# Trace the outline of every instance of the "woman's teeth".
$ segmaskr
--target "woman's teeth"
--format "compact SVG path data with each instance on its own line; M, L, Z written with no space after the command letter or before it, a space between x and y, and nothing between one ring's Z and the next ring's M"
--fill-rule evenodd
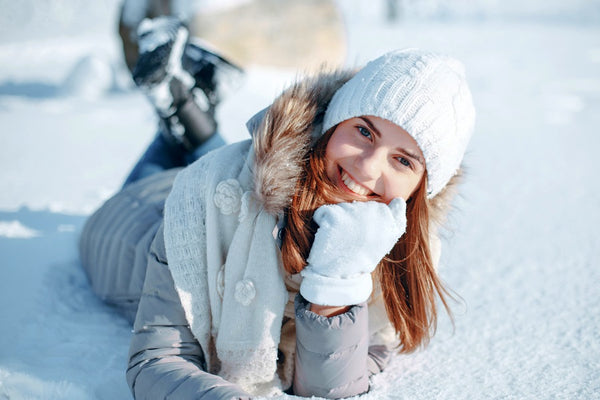
M344 171L342 171L341 177L346 186L353 192L359 195L363 196L367 196L370 192L370 191L357 183Z

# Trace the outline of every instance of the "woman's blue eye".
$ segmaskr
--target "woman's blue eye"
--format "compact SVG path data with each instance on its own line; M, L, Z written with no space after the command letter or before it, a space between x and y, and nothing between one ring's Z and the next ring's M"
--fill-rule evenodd
M397 157L398 161L403 165L407 167L411 167L411 165L410 161L403 157Z
M361 135L365 137L370 139L371 137L372 136L370 131L366 128L362 126L359 126L358 129Z

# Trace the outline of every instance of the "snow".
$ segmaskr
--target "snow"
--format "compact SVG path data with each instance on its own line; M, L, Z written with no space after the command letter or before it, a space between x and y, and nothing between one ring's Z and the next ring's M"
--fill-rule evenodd
M8 238L30 238L34 237L39 236L39 232L33 229L24 226L21 222L17 220L11 221L0 221L0 236Z
M414 46L453 54L465 62L478 111L477 127L466 158L467 174L443 239L441 275L456 294L453 326L448 317L441 317L438 331L427 350L395 358L384 374L377 375L364 399L468 399L477 398L552 399L588 399L600 397L600 278L599 258L600 188L596 175L600 168L600 35L600 1L404 1L404 18L394 24L383 19L383 2L341 1L348 28L348 65L357 65L391 48ZM85 2L80 0L39 2L0 2L0 172L0 399L121 399L130 397L124 376L131 327L113 310L95 298L77 261L77 236L87 216L117 189L133 163L153 136L156 119L140 92L131 87L120 60L115 25L118 1ZM223 132L229 142L247 137L242 124L293 79L296 72L250 66L244 86L218 110Z

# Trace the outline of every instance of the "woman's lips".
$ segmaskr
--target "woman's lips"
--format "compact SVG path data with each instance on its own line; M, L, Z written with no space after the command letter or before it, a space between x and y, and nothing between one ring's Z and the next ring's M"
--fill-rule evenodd
M350 191L358 195L363 196L367 196L372 192L366 188L353 180L342 168L341 173L341 180Z

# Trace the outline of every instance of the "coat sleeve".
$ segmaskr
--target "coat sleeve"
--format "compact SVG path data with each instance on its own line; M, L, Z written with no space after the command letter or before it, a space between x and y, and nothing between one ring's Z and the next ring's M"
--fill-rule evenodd
M239 399L249 399L250 396L237 386L215 375L205 372L205 363L202 349L190 330L167 264L162 225L161 225L152 244L148 259L147 272L136 318L130 347L127 374L127 381L135 399Z
M309 311L308 307L309 303L298 293L295 301L296 323L296 351L294 381L293 386L294 394L307 397L314 396L329 398L340 398L353 396L364 393L369 390L369 375L381 372L387 363L392 350L388 346L380 345L369 347L368 310L366 303L355 305L345 313L328 318Z

